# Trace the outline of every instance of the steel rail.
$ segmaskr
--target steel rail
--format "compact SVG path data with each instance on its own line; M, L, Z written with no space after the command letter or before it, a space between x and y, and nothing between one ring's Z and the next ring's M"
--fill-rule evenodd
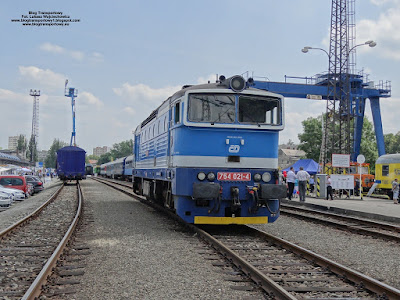
M304 248L287 241L264 232L252 227L247 226L252 229L255 235L260 237L268 241L272 241L293 252L315 263L320 266L328 269L332 272L340 276L342 276L354 283L360 285L373 292L383 297L385 296L391 299L400 299L400 290L399 290L377 280L363 274L350 268L344 266L329 259L324 257Z
M320 266L328 269L335 274L346 278L350 281L367 289L379 295L388 297L388 299L400 299L400 290L394 288L376 280L357 271L351 269L306 249L287 241L274 236L250 226L245 226L252 231L254 235L279 245L302 257L307 259ZM255 282L259 286L265 291L279 299L297 299L267 276L265 275L250 263L243 259L232 250L203 230L193 225L184 222L174 214L167 210L162 209L170 215L195 232L204 240L215 247L234 264L239 268ZM135 198L140 199L140 197L116 187L105 180L97 180L109 186ZM116 182L111 183L125 186L128 188L130 187ZM159 206L149 203L153 207L161 208Z
M0 242L2 238L3 238L13 230L19 226L25 223L35 216L39 214L42 210L55 200L65 185L61 185L59 189L45 202L38 208L33 212L25 217L21 219L7 228L0 232Z
M281 207L284 208L291 210L295 210L297 212L299 211L309 213L313 213L338 219L340 220L349 221L354 221L360 223L364 225L373 226L379 227L383 229L395 231L400 232L400 226L387 223L383 223L378 221L361 218L329 212L312 209L296 206L289 205L285 204L281 204Z
M42 286L46 284L48 276L51 275L52 271L64 250L66 245L70 239L77 225L81 215L82 211L82 200L83 200L81 188L79 183L77 184L78 202L78 206L76 214L69 228L61 241L39 274L21 299L24 300L32 300L37 298L41 293Z
M291 211L292 207L288 210L288 208L282 205L281 209L281 213L294 217L311 220L322 224L326 224L332 226L345 230L362 233L368 235L389 240L400 242L400 236L398 235L382 232L372 230L365 228L359 227L359 225L375 226L375 229L379 229L388 230L399 232L400 227L393 225L387 224L383 224L378 222L358 219L353 217L342 216L330 213L316 211L314 210L300 209L301 212ZM345 222L351 222L354 224L339 224L331 220L318 218L320 217L307 215L303 215L302 212L310 214L315 214L321 216L332 218ZM359 223L358 225L353 223ZM294 210L298 208L293 208Z
M278 299L289 299L293 300L297 299L275 282L267 276L261 272L255 267L226 246L221 242L216 239L206 232L196 226L190 225L190 226L202 239L206 241L214 247L218 248L219 251L235 265L239 268L260 287L265 291L272 297L276 297Z

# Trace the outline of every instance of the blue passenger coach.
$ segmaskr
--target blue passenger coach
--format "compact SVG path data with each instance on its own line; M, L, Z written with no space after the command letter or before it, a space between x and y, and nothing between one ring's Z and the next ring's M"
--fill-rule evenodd
M226 79L222 75L216 83L191 86L185 86L165 101L145 120L135 130L134 153L133 186L134 192L161 203L172 209L186 222L198 224L251 224L274 222L279 216L280 199L286 197L286 187L278 183L278 145L279 133L284 127L283 96L252 88L252 78L247 81L239 75Z

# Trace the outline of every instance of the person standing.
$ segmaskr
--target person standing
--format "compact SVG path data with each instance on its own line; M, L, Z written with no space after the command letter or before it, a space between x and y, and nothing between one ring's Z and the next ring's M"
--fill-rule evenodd
M332 185L330 177L330 175L327 176L326 185L327 193L326 200L329 200L329 195L332 201L333 200L332 189Z
M288 186L288 196L287 196L290 201L292 196L295 184L296 176L294 172L294 168L292 167L289 168L291 169L287 172L287 176L286 178Z
M398 204L399 188L399 183L397 178L395 178L395 179L392 183L393 198L394 204Z
M300 202L305 202L305 198L307 185L307 181L309 180L310 176L310 174L301 167L300 168L299 172L298 170L297 176L299 187L299 194Z

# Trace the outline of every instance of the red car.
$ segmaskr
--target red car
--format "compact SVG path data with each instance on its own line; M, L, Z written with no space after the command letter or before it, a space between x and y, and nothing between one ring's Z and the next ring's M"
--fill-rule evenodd
M12 188L21 190L26 194L24 195L29 196L28 185L24 176L10 175L0 175L0 185L1 185L7 188Z

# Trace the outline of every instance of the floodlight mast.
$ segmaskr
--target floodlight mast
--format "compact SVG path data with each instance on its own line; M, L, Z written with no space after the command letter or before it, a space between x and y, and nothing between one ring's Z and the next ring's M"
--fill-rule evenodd
M30 96L34 96L33 104L33 108L32 127L31 140L33 144L32 150L31 148L30 150L30 162L34 162L37 151L37 147L39 134L39 102L40 90L32 90L31 88L30 92Z
M68 80L68 78L65 83L65 96L71 98L72 116L73 125L72 130L71 138L70 142L70 146L75 146L76 148L76 139L75 120L75 98L76 98L78 94L78 90L74 88L67 88Z

